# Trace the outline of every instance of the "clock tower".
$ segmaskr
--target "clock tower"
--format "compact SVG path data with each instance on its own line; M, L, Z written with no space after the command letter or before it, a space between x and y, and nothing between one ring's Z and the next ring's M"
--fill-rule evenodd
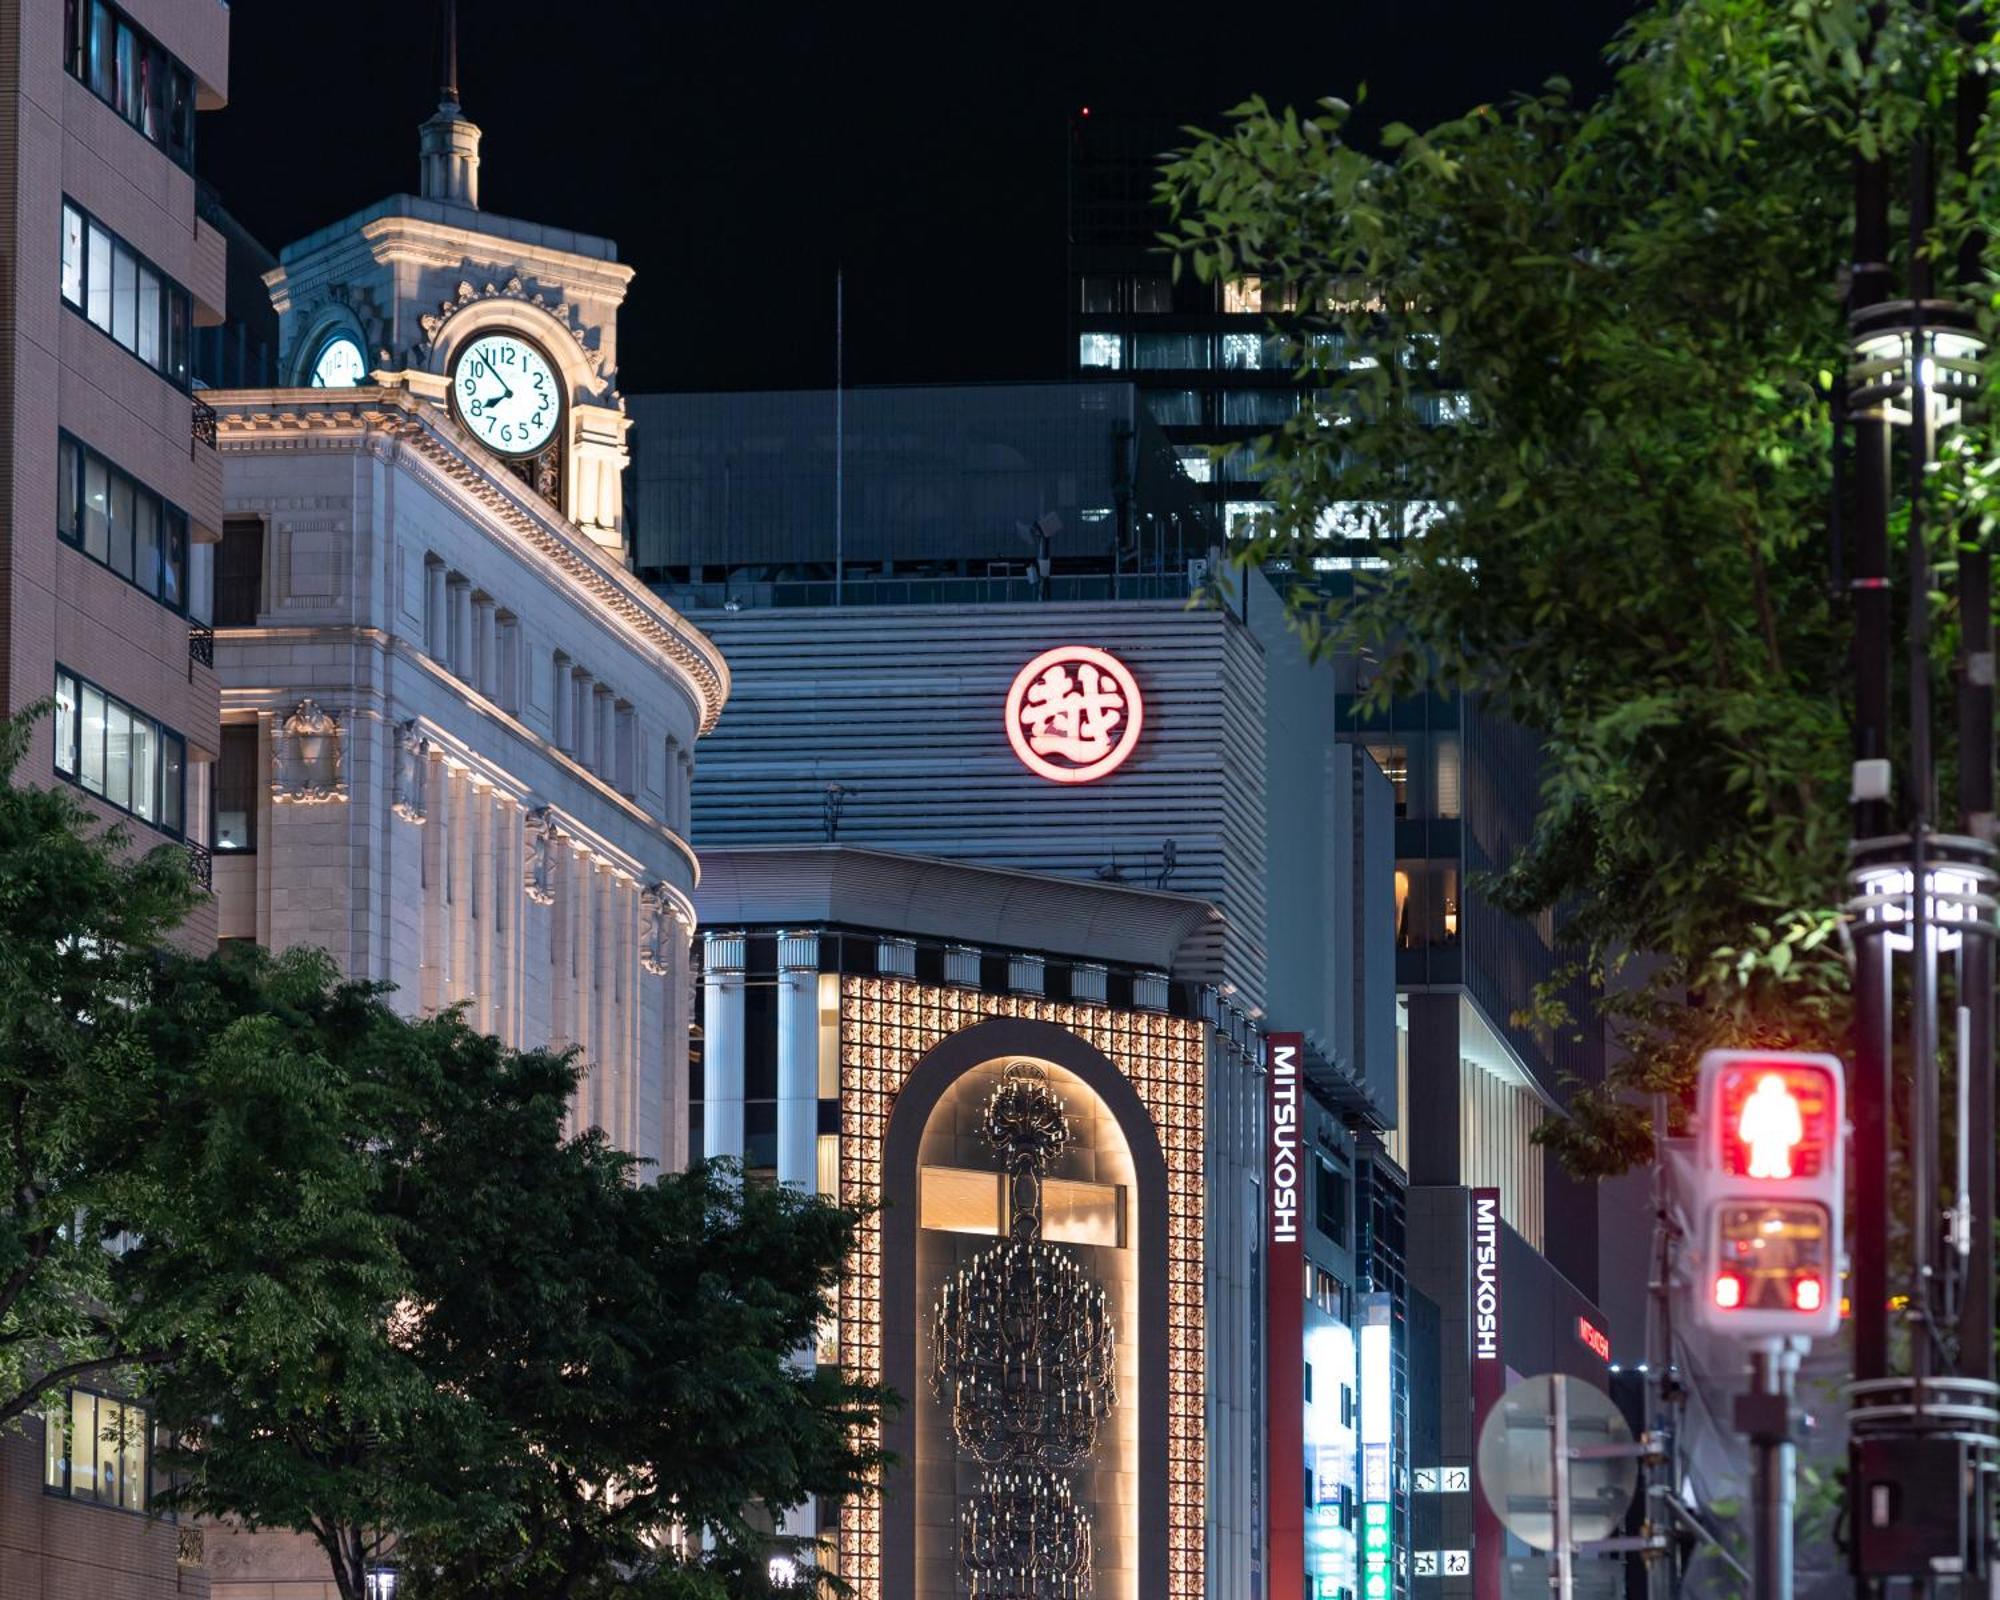
M481 131L460 106L456 8L447 0L441 7L440 89L437 110L419 129L420 192L390 196L285 248L266 281L280 321L280 367L285 383L301 387L394 386L436 407L503 471L518 477L600 547L625 555L622 489L629 422L617 383L616 317L632 275L609 240L496 215L479 209Z

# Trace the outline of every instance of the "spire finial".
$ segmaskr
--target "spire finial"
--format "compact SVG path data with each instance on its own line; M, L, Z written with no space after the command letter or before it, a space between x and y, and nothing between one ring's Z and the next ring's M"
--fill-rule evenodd
M477 208L480 130L464 116L459 101L458 68L458 21L456 0L439 0L439 105L436 112L420 129L421 193L424 197Z
M458 79L458 37L456 0L440 0L440 104L456 107L460 102Z

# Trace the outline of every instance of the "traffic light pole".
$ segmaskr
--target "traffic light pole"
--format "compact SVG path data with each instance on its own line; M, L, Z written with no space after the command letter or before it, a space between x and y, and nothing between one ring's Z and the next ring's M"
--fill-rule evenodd
M1753 1451L1753 1593L1761 1600L1791 1600L1793 1592L1796 1455L1795 1382L1803 1340L1769 1338L1750 1349L1750 1388L1736 1403L1736 1426L1749 1436Z

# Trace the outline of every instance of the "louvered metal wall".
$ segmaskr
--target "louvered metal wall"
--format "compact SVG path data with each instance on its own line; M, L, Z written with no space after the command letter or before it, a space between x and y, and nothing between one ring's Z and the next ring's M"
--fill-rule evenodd
M1234 984L1245 1006L1262 1006L1265 963L1265 652L1235 616L1174 601L963 607L864 608L692 614L730 661L734 687L720 726L698 749L692 833L696 847L822 841L828 784L847 789L838 838L847 843L1082 878L1118 871L1130 882L1202 895L1220 907L1225 921L1184 949L1178 975ZM1139 750L1118 772L1095 784L1062 787L1032 776L1011 753L1003 727L1004 702L1015 673L1041 650L1069 642L1109 648L1132 668L1146 702ZM1160 885L1166 842L1174 845L1174 870Z

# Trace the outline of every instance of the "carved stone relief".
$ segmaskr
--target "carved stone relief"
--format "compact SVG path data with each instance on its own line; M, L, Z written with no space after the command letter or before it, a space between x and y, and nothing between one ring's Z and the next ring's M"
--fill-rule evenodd
M271 792L276 803L317 804L347 799L344 756L344 732L338 717L309 698L300 701L291 713L273 723Z
M553 904L555 897L555 875L561 847L565 838L549 807L539 807L529 812L525 819L524 892L533 903L545 906Z
M396 815L419 825L424 824L427 814L426 797L430 744L418 731L415 718L399 723L396 729L396 755L393 809Z

